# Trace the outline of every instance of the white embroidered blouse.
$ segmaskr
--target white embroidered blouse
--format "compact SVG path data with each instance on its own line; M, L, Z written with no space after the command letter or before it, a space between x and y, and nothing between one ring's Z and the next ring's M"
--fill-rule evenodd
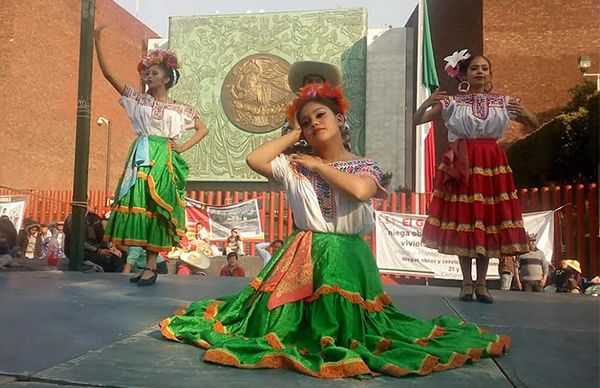
M488 94L471 93L453 96L449 96L441 100L442 106L442 117L448 130L448 141L452 143L460 139L500 139L509 125L511 118L506 108L507 104L511 101L518 101L518 99L507 96L492 94Z
M292 166L285 155L280 155L271 162L272 171L274 179L285 187L287 198L293 211L295 224L299 229L320 232L327 232L364 235L370 232L374 225L374 215L371 200L364 202L359 201L350 196L331 187L324 179L301 166ZM360 159L356 160L334 162L329 165L346 173L368 176L373 179L378 187L377 197L382 198L387 197L387 192L381 187L380 182L382 172L378 165L371 159Z
M195 124L195 120L198 116L197 111L189 105L177 102L170 102L166 103L155 100L153 96L135 90L127 85L119 102L126 112L133 125L134 133L139 136L158 136L176 139L180 137L182 131L193 128Z

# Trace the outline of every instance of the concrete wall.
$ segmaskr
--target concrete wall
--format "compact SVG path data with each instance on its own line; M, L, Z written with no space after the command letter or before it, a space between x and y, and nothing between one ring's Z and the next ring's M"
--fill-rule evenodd
M406 54L407 34L406 29L394 28L384 32L367 47L367 87L366 146L367 156L376 160L385 172L393 173L390 189L406 184L406 176L405 172L407 144L405 140L406 100L404 91L406 87Z

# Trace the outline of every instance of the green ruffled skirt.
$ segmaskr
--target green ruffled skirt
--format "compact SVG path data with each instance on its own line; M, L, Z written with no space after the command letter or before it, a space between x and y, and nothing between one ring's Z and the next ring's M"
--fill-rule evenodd
M369 247L360 236L297 231L290 237L258 276L237 295L211 300L200 300L179 309L174 315L163 320L160 324L162 335L168 339L196 345L207 350L204 356L205 361L242 368L287 368L319 378L333 378L348 377L367 378L381 374L400 376L411 374L424 375L432 372L458 367L486 356L499 356L508 348L510 341L508 337L486 333L475 325L449 316L442 316L432 320L422 320L400 313L391 303L391 298L384 292L377 267Z
M140 246L155 252L167 251L178 242L185 233L185 184L188 173L188 166L178 153L172 151L167 137L148 136L150 165L137 167L137 174L134 184L125 195L112 205L109 221L105 229L104 239L118 244ZM127 160L129 161L136 149L138 139L131 146ZM121 176L116 192L120 192L124 180Z

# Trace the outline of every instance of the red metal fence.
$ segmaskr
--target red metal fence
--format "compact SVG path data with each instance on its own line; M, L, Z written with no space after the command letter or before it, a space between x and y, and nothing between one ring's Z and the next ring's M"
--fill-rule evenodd
M519 190L519 196L524 212L540 211L561 208L555 215L554 256L552 261L556 262L564 258L577 258L581 263L584 274L595 275L600 274L600 259L598 253L598 219L597 184L579 185L571 185L524 189ZM292 216L284 192L248 192L212 191L192 191L187 193L187 197L212 205L228 205L254 198L258 198L261 211L261 218L266 240L285 239L293 230ZM72 191L40 190L31 193L26 209L26 217L48 224L58 220L64 220L70 211L69 203L72 197ZM392 212L426 214L431 194L399 193L392 193L387 200L377 200L374 204L375 209ZM102 215L106 209L106 192L92 190L89 194L91 210ZM246 251L253 255L255 242L246 242ZM0 189L0 195L23 195L4 189ZM367 238L370 242L374 250L374 233Z

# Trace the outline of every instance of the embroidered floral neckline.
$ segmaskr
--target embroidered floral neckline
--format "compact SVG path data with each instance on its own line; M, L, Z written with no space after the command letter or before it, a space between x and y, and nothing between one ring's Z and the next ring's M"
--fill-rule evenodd
M302 177L310 182L316 194L321 212L323 216L326 220L332 220L336 215L335 189L319 175L311 172L303 166L298 166L297 171ZM380 168L373 159L367 158L362 159L356 159L328 162L327 164L345 173L371 176L379 183L382 172Z

